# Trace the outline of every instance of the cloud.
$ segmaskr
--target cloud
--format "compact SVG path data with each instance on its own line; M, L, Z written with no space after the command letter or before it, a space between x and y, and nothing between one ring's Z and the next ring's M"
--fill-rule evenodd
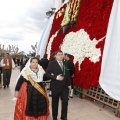
M46 12L51 9L53 5L52 0L22 0L18 1L12 0L6 0L2 2L1 1L0 8L1 8L0 15L1 16L0 23L0 42L3 44L14 44L19 46L17 47L21 47L21 50L25 50L27 49L31 50L31 44L34 44L35 42L39 42L42 30L47 20ZM23 45L24 43L28 43L28 45L24 47Z
M23 36L19 34L3 34L5 35L1 35L0 38L3 39L9 40L18 41L23 39Z

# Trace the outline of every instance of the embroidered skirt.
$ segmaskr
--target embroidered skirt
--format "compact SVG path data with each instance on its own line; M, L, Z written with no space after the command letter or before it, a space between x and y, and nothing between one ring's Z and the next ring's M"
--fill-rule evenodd
M45 97L41 95L41 93L39 94L37 90L34 88L31 89L30 87L32 87L31 85L26 82L24 82L23 85L22 85L20 90L19 93L16 103L14 115L14 120L47 120L47 118L49 115L49 109L46 109L45 105L46 107L46 105L43 97Z

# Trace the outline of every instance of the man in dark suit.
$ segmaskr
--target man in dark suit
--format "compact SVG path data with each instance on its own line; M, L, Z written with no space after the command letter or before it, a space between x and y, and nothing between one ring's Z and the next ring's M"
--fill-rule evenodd
M51 79L51 83L52 99L52 112L53 120L57 120L58 112L58 108L59 100L60 96L62 101L61 114L61 119L63 120L67 120L67 115L68 101L68 97L69 91L71 88L71 81L69 72L68 67L66 63L66 62L61 61L63 60L63 52L59 50L57 51L56 52L56 56L55 54L56 60L50 61L46 72L46 76L50 78Z
M71 78L71 85L72 89L70 90L69 97L73 98L73 78L75 73L75 69L73 61L71 59L71 55L66 53L64 55L64 59L68 64L68 66Z

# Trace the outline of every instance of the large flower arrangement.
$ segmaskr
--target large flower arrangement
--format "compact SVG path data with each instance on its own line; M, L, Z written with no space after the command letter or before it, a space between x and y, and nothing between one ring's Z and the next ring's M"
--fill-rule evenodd
M59 32L63 18L64 18L65 9L68 5L66 4L58 10L55 14L48 42L47 51L50 57L53 52L54 52L59 49L61 49L65 52L67 52L73 55L74 56L74 60L76 71L74 79L74 84L77 86L83 87L83 88L87 89L91 86L97 86L99 78L101 65L102 56L104 45L105 39L108 23L109 18L112 6L113 0L81 0L79 3L79 11L77 16L76 19L75 25L70 28L67 32L68 33L64 34L61 32ZM72 5L74 8L74 4L76 0L71 0ZM73 14L73 13L74 12L70 13Z

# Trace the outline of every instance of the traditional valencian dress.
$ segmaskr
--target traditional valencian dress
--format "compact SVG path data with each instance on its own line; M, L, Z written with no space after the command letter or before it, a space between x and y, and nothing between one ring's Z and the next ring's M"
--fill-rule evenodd
M26 67L22 70L21 75L18 80L15 89L15 91L19 91L18 97L16 103L14 115L14 120L47 120L47 118L49 114L49 101L45 90L43 84L42 85L44 71L41 66L38 66L38 70L36 72L32 71L30 67Z

